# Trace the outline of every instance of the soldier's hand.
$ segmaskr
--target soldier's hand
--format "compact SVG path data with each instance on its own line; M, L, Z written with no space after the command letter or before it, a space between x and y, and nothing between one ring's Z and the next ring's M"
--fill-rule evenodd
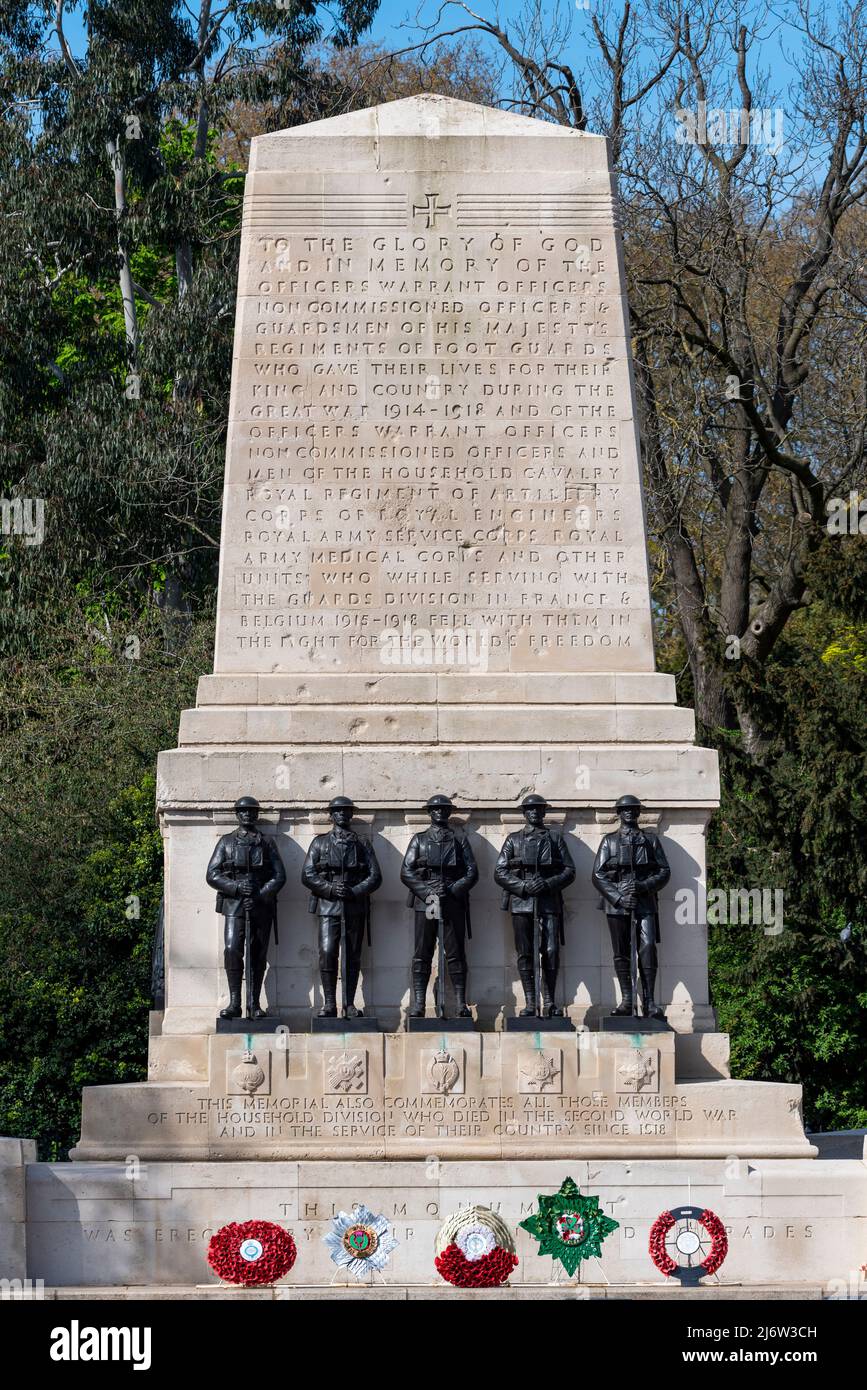
M251 876L247 875L237 879L238 895L244 898L252 898L255 892L253 881Z
M352 897L352 888L344 882L336 885L334 890L337 900L344 901Z
M431 882L427 886L427 890L429 895L431 894L437 897L445 896L446 892L446 888L444 882L441 880L436 880Z

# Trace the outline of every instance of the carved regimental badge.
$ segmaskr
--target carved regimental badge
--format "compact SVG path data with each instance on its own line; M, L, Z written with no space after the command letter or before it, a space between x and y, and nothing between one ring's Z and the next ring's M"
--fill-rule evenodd
M519 1094L552 1093L562 1091L562 1053L559 1049L552 1051L535 1051L526 1055L526 1059L519 1064Z
M435 1094L464 1093L464 1056L462 1048L453 1051L443 1048L435 1052L421 1052L421 1088L423 1094Z
M617 1051L615 1059L617 1083L617 1092L637 1093L646 1091L651 1092L658 1090L659 1058L659 1050L634 1048L629 1051Z
M324 1092L334 1094L359 1094L366 1093L368 1088L367 1075L367 1052L364 1048L351 1051L327 1052L323 1055L324 1077Z
M270 1052L267 1051L261 1055L247 1049L240 1056L237 1052L227 1054L226 1060L227 1068L227 1093L232 1094L244 1094L250 1096L257 1093L270 1093Z

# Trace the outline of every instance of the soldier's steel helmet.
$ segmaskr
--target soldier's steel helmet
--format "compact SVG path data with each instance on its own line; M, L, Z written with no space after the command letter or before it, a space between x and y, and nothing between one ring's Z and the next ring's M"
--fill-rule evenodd
M636 797L632 795L624 795L619 798L615 804L615 810L618 811L625 809L634 808L640 811L642 807L640 800Z
M442 794L438 794L429 798L425 805L424 810L430 810L439 807L446 807L454 811L454 804L448 796Z
M249 809L260 810L260 804L253 796L243 796L234 803L234 809L236 812L240 810Z
M525 796L520 805L522 810L534 807L539 807L543 809L548 809L548 804L544 797L537 794L532 794Z
M332 799L328 804L327 810L331 812L342 809L346 809L352 811L356 809L353 802L348 798L344 796L339 796Z

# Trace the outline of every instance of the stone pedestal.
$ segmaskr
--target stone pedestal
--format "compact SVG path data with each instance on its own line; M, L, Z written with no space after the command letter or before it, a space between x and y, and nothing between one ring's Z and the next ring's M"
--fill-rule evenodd
M705 1159L601 1161L572 1158L568 1160L405 1161L147 1162L138 1171L123 1162L28 1166L29 1254L31 1276L52 1285L218 1285L205 1263L210 1234L228 1222L267 1218L291 1230L300 1254L285 1283L300 1293L329 1283L335 1271L322 1240L334 1213L360 1201L389 1218L399 1243L386 1273L389 1286L444 1287L433 1266L434 1237L446 1216L472 1202L496 1208L516 1237L519 1264L510 1283L546 1295L555 1273L550 1259L537 1256L537 1245L517 1224L535 1209L537 1194L556 1192L568 1174L584 1191L596 1194L605 1213L620 1223L602 1246L602 1257L582 1266L580 1280L623 1297L665 1289L682 1296L654 1266L647 1251L650 1228L663 1211L686 1204L708 1207L725 1221L730 1253L706 1291L738 1288L761 1298L766 1285L786 1286L794 1297L803 1286L818 1286L823 1297L862 1297L867 1290L861 1272L867 1228L867 1167L858 1161Z
M154 1039L153 1048L162 1063L153 1082L85 1089L82 1134L73 1159L121 1159L133 1152L143 1160L335 1159L386 1160L435 1156L439 1159L706 1158L808 1157L816 1153L802 1131L799 1086L690 1076L679 1067L674 1032L623 1035L593 1032L482 1033L462 1030L446 1023L422 1033L375 1033L210 1035L206 1049L191 1047L183 1057L176 1038Z
M2 1137L0 1141L0 1279L6 1297L24 1293L24 1282L27 1277L27 1243L25 1174L27 1165L36 1162L36 1146L34 1141L25 1139Z

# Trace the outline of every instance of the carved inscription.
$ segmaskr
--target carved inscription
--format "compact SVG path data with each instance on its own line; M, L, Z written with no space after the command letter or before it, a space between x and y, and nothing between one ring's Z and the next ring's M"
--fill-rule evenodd
M479 189L471 174L404 188L334 174L325 195L306 192L296 176L293 193L256 191L250 199L236 347L218 654L221 669L378 670L384 665L436 666L461 661L462 645L448 634L471 632L490 669L652 668L643 526L613 215L609 198ZM412 641L414 628L442 634L439 646Z
M284 1141L350 1139L362 1142L389 1139L438 1139L487 1138L500 1142L553 1138L579 1140L620 1138L665 1139L687 1136L692 1121L701 1132L725 1131L737 1117L734 1109L705 1110L698 1116L683 1096L652 1093L610 1095L597 1090L586 1094L528 1093L513 1095L475 1095L462 1092L463 1076L451 1090L447 1073L438 1080L446 1089L435 1090L435 1082L424 1076L418 1094L388 1094L382 1099L351 1091L347 1094L201 1097L193 1110L151 1111L147 1116L148 1129L175 1138L187 1133L192 1141L206 1137L219 1141L273 1140Z

